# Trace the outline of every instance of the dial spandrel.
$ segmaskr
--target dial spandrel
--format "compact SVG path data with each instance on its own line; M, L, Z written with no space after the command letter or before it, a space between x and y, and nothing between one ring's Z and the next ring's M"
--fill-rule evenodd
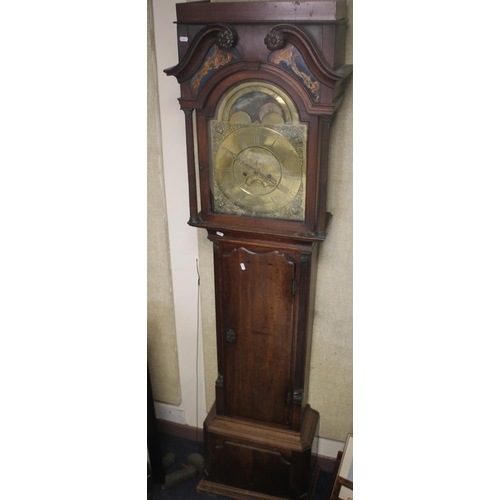
M307 125L299 123L297 112L289 97L279 95L271 85L244 84L228 94L219 107L218 118L210 121L210 171L212 194L212 212L220 213L304 221L305 216L306 149Z

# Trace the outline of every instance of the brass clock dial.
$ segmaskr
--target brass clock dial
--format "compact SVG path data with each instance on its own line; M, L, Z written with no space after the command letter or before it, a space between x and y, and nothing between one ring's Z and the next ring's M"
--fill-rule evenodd
M246 85L232 92L222 103L219 112L220 119L211 121L210 134L211 152L210 163L211 181L213 196L212 212L297 220L304 220L306 168L305 163L305 151L307 131L306 125L299 123L297 114L291 102L286 102L276 91L273 86L261 84Z

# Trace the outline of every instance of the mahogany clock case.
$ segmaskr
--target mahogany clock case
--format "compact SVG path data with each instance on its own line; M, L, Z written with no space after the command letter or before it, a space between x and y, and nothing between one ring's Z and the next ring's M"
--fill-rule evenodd
M318 247L325 238L331 216L326 210L330 132L331 122L342 101L352 66L343 64L347 20L344 0L308 2L197 2L176 4L179 64L164 71L176 77L181 87L180 107L185 113L190 211L189 225L206 229L214 249L215 298L217 341L217 361L216 400L204 424L206 470L198 491L242 499L305 499L314 487L312 446L320 415L308 405L308 385Z
M234 498L302 498L312 486L310 475L313 466L312 447L320 415L307 404L309 366L318 244L314 242L279 242L258 238L250 239L231 232L222 235L209 230L209 237L214 243L214 260L216 300L218 377L216 384L216 401L204 424L206 476L199 486L199 491L224 495ZM258 492L259 496L244 496L243 491Z

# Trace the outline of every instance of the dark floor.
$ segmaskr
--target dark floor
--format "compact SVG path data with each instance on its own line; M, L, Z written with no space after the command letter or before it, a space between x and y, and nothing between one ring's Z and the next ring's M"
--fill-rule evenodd
M148 500L197 500L226 499L226 497L201 494L196 492L196 487L202 476L201 471L198 476L187 481L176 485L168 489L162 490L161 485L152 483L150 487L151 494ZM187 459L190 454L195 452L203 455L203 447L201 443L165 434L160 434L161 445L162 453L173 452L176 457L176 462L169 468L167 472L172 472L181 468L183 464L187 465ZM329 487L332 476L331 472L321 471L317 483L316 490L313 500L327 500Z

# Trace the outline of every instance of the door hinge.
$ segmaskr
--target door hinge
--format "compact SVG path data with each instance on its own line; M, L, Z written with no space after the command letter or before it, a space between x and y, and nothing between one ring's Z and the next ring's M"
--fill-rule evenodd
M225 338L228 343L232 343L235 341L236 337L236 333L231 329L226 329L225 332Z

